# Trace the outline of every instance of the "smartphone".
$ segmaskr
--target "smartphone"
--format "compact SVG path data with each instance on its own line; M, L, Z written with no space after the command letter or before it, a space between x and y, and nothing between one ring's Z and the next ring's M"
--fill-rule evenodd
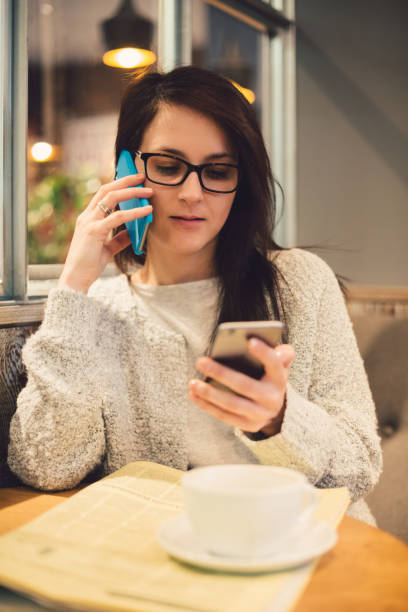
M210 351L210 357L220 363L256 379L260 379L264 374L264 368L261 362L248 352L248 340L254 337L258 338L267 344L273 347L281 343L283 324L279 321L250 321L248 322L234 322L222 323L218 326L215 338ZM226 389L225 385L207 377L205 380L217 388Z
M153 219L152 212L144 217L132 220L125 223L135 254L142 255L149 227ZM122 150L119 157L116 169L115 180L119 179L132 174L137 174L137 170L134 161L130 152L126 150ZM138 207L143 207L149 205L147 198L133 198L119 203L120 210L127 210Z

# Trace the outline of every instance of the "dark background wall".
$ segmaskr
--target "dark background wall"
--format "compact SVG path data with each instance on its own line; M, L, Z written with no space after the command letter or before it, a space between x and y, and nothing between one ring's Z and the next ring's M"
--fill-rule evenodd
M320 245L327 248L317 251L338 272L361 284L400 286L408 284L408 36L408 2L404 0L346 0L338 1L316 0L297 0L296 5L297 41L298 239L300 245Z

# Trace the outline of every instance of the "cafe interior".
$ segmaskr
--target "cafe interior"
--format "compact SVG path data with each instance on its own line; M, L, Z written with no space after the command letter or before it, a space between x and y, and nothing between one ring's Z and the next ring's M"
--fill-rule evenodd
M0 530L0 558L9 558L10 571L0 572L0 610L70 609L107 610L279 611L408 610L408 488L406 483L408 460L408 112L408 45L407 41L408 3L404 0L337 0L85 0L2 0L1 9L0 101L2 117L0 188ZM33 562L25 573L19 568L24 535L48 529L45 517L49 510L50 531L70 514L83 512L72 491L45 494L23 485L6 464L10 420L15 412L17 396L27 381L21 355L26 339L40 327L47 295L60 276L78 216L103 184L112 180L114 172L114 142L121 96L131 76L150 69L166 71L189 64L213 71L229 79L252 106L259 120L277 183L278 224L274 238L280 246L306 248L325 260L343 282L346 302L375 403L384 464L381 478L367 500L378 526L374 528L352 518L333 514L337 541L329 551L282 571L232 573L180 564L171 555L157 567L156 587L137 594L99 599L85 583L48 591L42 584L58 582L57 571ZM164 578L184 585L173 601L159 580L161 570ZM90 570L101 561L89 553L89 581L97 582ZM103 272L106 277L117 273L113 263ZM212 589L220 594L211 601L204 598ZM66 599L79 588L82 599ZM112 555L112 573L120 566ZM103 572L109 573L109 562L104 558ZM232 593L240 594L241 601L233 603ZM61 508L72 502L65 514Z

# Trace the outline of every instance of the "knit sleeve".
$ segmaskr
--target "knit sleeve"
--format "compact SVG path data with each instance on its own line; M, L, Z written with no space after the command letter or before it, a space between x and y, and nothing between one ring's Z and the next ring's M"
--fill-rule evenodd
M104 371L108 367L100 341L99 326L101 322L103 307L98 301L79 292L64 288L51 291L48 300L43 323L38 331L27 342L23 350L23 359L29 380L17 399L17 409L11 423L8 463L10 467L22 481L36 488L47 490L71 488L78 484L88 473L100 463L105 451L104 423L102 410L104 398Z
M382 458L374 406L367 378L338 282L331 270L320 260L316 270L322 284L315 319L314 337L305 342L307 349L312 351L307 389L300 391L295 386L295 381L289 382L287 390L287 405L281 432L273 437L257 442L241 437L262 462L289 467L304 472L317 487L348 487L353 501L365 496L377 482L382 466ZM302 339L298 339L300 358L306 361L307 355L302 355Z

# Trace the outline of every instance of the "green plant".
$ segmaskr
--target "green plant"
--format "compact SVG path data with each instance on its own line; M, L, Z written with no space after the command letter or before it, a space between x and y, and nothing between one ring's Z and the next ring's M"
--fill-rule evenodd
M29 264L64 263L74 230L76 218L87 204L90 198L90 186L96 179L92 177L76 177L59 173L45 177L30 191L28 201L28 230Z

